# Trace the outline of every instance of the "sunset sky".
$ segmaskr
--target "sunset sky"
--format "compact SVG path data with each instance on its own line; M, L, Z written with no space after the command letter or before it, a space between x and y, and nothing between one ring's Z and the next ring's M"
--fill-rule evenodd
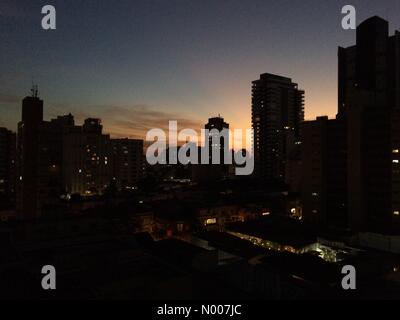
M132 1L78 0L68 1L2 0L0 6L0 125L15 130L20 117L21 101L28 93L33 79L39 86L40 96L45 102L45 119L72 112L79 124L86 117L101 117L106 131L114 136L143 137L148 128L168 126L168 120L178 120L182 127L200 128L211 116L221 115L234 128L250 128L251 81L257 79L260 73L268 72L290 77L305 91L306 118L311 119L318 115L335 116L337 100L337 46L349 46L355 42L355 32L341 29L341 7L350 3L356 7L358 23L370 16L378 15L390 21L391 31L400 27L400 1L394 1L279 0L155 0ZM41 28L41 6L53 4L57 10L57 31L46 31Z

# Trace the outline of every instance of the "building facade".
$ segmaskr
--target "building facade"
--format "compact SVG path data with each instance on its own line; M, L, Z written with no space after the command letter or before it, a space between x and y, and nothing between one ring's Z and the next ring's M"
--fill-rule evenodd
M75 126L65 135L63 140L64 156L64 181L67 194L80 194L84 196L101 195L105 188L110 184L113 179L112 146L110 136L102 133L103 128L100 119L87 118L82 126Z
M260 79L252 82L252 125L254 132L253 144L254 150L255 167L254 176L260 179L275 181L286 181L291 180L287 176L287 162L293 157L299 157L298 149L301 143L300 125L304 118L304 91L298 89L298 85L289 78L266 73L260 76Z
M43 101L37 95L37 90L33 89L32 96L24 98L22 104L22 118L18 125L18 132L17 163L18 168L17 181L17 210L19 218L29 220L39 217L41 213L41 207L39 187L40 182L39 179L40 174L39 170L40 164L40 129L43 119Z
M114 182L119 188L136 187L142 171L143 141L139 140L122 139L112 140L109 135L104 134L100 119L89 118L85 120L83 126L75 125L74 117L70 114L47 121L43 121L43 100L38 98L37 89L33 88L32 96L24 98L22 105L22 121L18 124L17 163L17 177L16 182L18 219L34 220L43 216L46 212L51 213L53 208L58 205L61 197L74 194L85 196L101 195Z
M199 164L191 166L191 177L194 182L208 183L223 179L229 175L229 164L226 160L226 156L232 156L230 149L230 145L229 124L220 116L217 117L209 118L205 126L207 133L205 137L205 145L198 148L198 162ZM208 164L201 164L202 158L202 153L208 149Z
M302 128L303 141L302 148L302 173L303 177L301 187L301 194L303 206L303 218L308 222L324 226L329 226L339 228L346 228L348 224L347 212L348 208L347 181L347 147L346 122L340 119L328 119L328 117L319 117L314 121L307 121L303 123Z
M13 132L5 128L0 128L0 194L9 199L13 204L15 196L16 164L16 134Z
M399 163L400 137L400 33L396 32L394 36L389 36L388 22L376 16L366 20L358 26L356 45L345 48L338 47L338 114L335 120L319 119L304 124L304 132L308 132L304 138L304 184L303 197L304 213L310 217L314 215L318 216L317 220L328 222L330 218L326 219L326 212L332 219L341 220L345 217L347 227L355 231L373 231L389 233L400 229L400 167ZM320 193L314 190L310 182L313 176L317 176L323 186ZM310 193L319 193L320 210L310 199ZM340 210L340 205L343 201L346 211ZM313 138L321 142L318 144L313 143ZM320 175L314 174L323 168Z
M143 140L137 139L112 139L111 141L113 150L114 164L114 176L116 179L117 188L121 189L132 189L137 188L139 181L143 176L144 144Z
M400 148L399 139L400 77L400 33L396 32L394 36L389 36L389 26L387 21L376 16L366 20L357 27L357 45L346 48L339 48L339 114L347 118L348 126L348 174L349 212L349 223L352 228L358 230L373 229L389 231L394 227L399 225L400 213L400 193L399 156L397 152Z

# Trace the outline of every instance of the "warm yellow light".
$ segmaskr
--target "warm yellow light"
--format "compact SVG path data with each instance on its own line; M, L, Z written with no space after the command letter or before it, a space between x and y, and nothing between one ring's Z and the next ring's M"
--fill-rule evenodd
M270 214L270 212L264 212L263 211L262 216L269 216Z
M397 153L395 154L399 153L399 149L395 149L394 148L393 153Z
M399 216L400 214L400 212L396 210L396 211L393 212L394 215Z
M217 222L216 218L211 218L206 220L206 225L210 225L218 223Z

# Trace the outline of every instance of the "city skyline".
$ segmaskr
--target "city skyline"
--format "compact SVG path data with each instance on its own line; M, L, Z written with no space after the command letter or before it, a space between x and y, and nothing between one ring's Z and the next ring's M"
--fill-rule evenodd
M400 14L400 4L390 0L377 4L369 0L347 2L244 0L153 0L139 1L75 0L72 5L60 0L47 4L27 0L3 1L0 5L0 40L7 50L1 50L0 105L0 300L128 300L158 315L206 315L223 316L243 315L248 318L252 305L265 306L264 301L400 299L400 28L392 24Z
M295 79L305 91L306 120L323 114L334 118L337 108L337 47L349 45L355 38L355 31L341 29L341 7L346 3L324 4L309 0L304 4L289 2L275 3L254 1L245 4L234 0L225 5L213 1L207 5L193 2L177 6L166 5L160 2L129 4L125 1L110 5L105 2L90 4L75 3L67 7L58 1L54 2L57 12L58 25L53 34L40 29L40 5L24 1L6 2L0 5L2 30L0 34L9 49L4 54L4 61L8 61L1 76L3 85L0 91L0 125L15 131L20 117L20 102L28 91L32 80L39 85L45 104L45 119L72 112L79 123L89 117L101 117L106 131L114 137L143 138L149 128L168 126L168 120L176 120L184 127L201 128L207 118L221 114L236 128L251 128L251 83L260 73L271 72ZM393 1L386 1L384 6L380 3L355 1L358 22L375 13L392 22L400 10L400 5ZM190 12L199 13L194 19L190 18ZM296 38L292 30L298 30ZM399 26L393 25L391 32Z

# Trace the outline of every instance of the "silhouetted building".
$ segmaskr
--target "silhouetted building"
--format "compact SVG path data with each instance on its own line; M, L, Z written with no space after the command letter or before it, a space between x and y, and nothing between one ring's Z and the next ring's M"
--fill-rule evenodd
M11 198L11 202L14 202L15 194L15 184L16 162L16 134L13 132L5 128L0 128L0 194L8 198Z
M304 91L298 89L298 85L289 78L266 73L261 75L259 80L253 81L252 86L252 125L254 132L254 153L255 165L254 176L258 178L266 180L284 181L291 180L286 177L288 172L286 166L288 159L296 154L294 150L301 144L300 125L304 118Z
M224 129L229 129L229 124L225 122L222 117L218 116L219 117L214 117L209 119L207 124L205 125L205 129L209 130L208 138L209 156L209 163L213 165L213 160L217 164L225 164L225 159L224 155L226 150L229 154L229 139L230 139L228 131L225 132L227 133L224 137L223 132ZM213 159L213 153L219 156L219 162L217 159Z
M396 32L394 36L389 36L388 21L375 16L361 23L357 29L357 45L346 48L339 48L339 116L347 117L348 127L348 182L350 225L353 229L361 230L366 229L391 230L394 225L399 226L400 218L400 167L399 163L400 135L399 125L400 101L400 33Z
M37 88L32 88L32 97L27 97L23 100L22 111L22 120L18 125L17 167L18 167L17 184L17 209L19 218L28 220L40 217L43 213L43 209L47 206L51 206L57 203L64 190L62 181L63 175L63 137L70 127L74 126L74 121L72 115L61 116L50 121L43 121L43 101L39 99L38 95Z
M64 164L63 162L65 150L63 144L65 135L75 126L73 115L69 114L63 116L59 116L55 119L51 119L50 121L43 121L40 130L40 149L39 153L40 161L40 173L39 186L42 204L48 206L53 206L58 204L61 195L65 193L64 178Z
M319 119L315 122L306 123L303 130L309 132L304 139L304 180L306 185L303 196L306 215L320 215L317 219L329 223L330 220L343 220L344 212L341 208L341 202L347 209L347 226L356 231L366 230L384 232L392 232L400 227L400 127L400 33L396 32L394 36L388 36L388 22L376 16L361 23L357 29L357 45L346 48L339 47L338 56L338 80L338 114L336 120ZM315 191L309 181L312 177L320 180L323 187ZM321 206L317 208L310 200L311 194L318 193ZM318 169L312 170L311 166L318 167L318 162L323 172L319 173ZM319 141L313 145L312 139ZM306 163L313 158L312 163Z
M139 181L143 175L143 160L144 156L143 153L144 141L136 139L112 139L113 153L114 161L114 176L116 180L117 187L121 189L126 188L131 189L137 187Z
M346 132L346 125L345 121L336 119L329 120L328 117L319 117L314 121L307 121L302 124L302 135L303 139L302 150L302 163L301 170L303 178L301 187L303 208L303 217L306 221L325 226L329 225L333 227L346 228L348 224L347 212L348 208L347 193L347 173L346 150L347 141Z
M225 153L230 156L232 155L229 146L230 137L229 136L229 124L225 122L222 117L218 116L209 119L204 129L208 130L208 136L205 137L205 146L198 148L199 164L192 166L192 180L196 182L210 182L219 180L229 175L229 164L225 160ZM201 155L205 147L208 148L208 164L201 164Z
M24 98L22 104L22 120L18 125L18 162L17 207L19 218L28 219L34 219L41 215L40 192L39 193L40 162L40 129L43 118L43 102L37 95L37 89L33 88L32 92L32 96Z
M102 127L100 119L89 118L85 120L83 126L75 126L64 136L64 181L67 193L72 194L78 193L87 196L101 194L114 178L113 173L113 156L111 140L109 136L102 133Z

